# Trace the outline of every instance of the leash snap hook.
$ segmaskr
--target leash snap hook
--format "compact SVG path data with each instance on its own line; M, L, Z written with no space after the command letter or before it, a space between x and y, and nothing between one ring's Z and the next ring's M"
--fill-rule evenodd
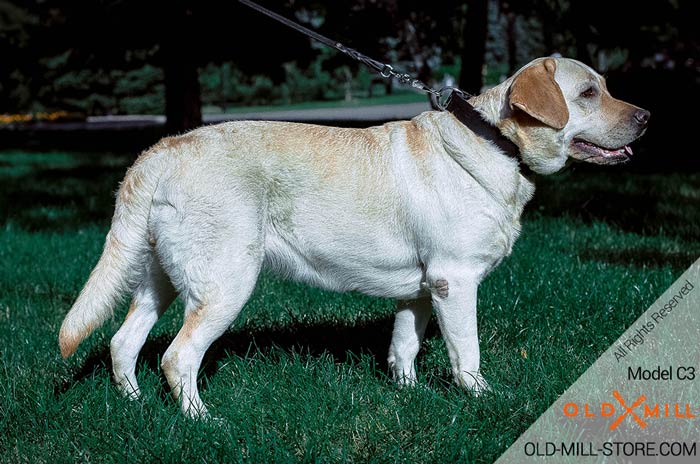
M384 64L382 69L379 74L385 78L389 78L393 76L394 71L392 66L388 64Z
M447 86L441 88L435 93L436 99L435 103L440 110L445 111L452 97L455 93L460 97L466 100L468 98L468 94L460 89L456 87L452 86Z

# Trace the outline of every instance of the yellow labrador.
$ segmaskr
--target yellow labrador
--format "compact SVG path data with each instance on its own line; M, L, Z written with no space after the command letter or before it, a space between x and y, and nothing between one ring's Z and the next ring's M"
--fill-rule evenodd
M136 358L156 320L179 293L185 304L185 323L162 358L163 371L184 413L194 417L207 414L197 389L196 377L204 352L231 325L253 290L263 265L287 277L335 291L356 291L399 300L389 355L391 374L402 384L415 383L414 361L432 309L436 311L456 382L478 393L488 386L481 375L476 315L477 286L511 249L520 231L519 216L535 189L532 181L521 174L517 160L504 155L492 141L479 137L450 113L428 111L410 120L362 130L277 122L232 122L201 128L178 137L166 138L138 158L120 186L113 221L100 259L60 329L60 348L64 357L70 356L90 333L110 316L113 306L124 292L134 294L126 319L111 343L114 375L121 389L130 397L140 394L135 375ZM482 117L518 146L522 162L539 174L556 173L571 159L608 165L623 162L632 154L627 145L644 132L650 113L609 96L603 78L582 63L560 57L534 60L503 83L470 100Z

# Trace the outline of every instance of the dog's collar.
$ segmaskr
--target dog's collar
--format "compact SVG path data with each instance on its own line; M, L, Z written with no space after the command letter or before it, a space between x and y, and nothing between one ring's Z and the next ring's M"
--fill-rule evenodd
M517 160L522 174L528 176L534 172L523 162L517 145L503 135L498 128L484 120L479 112L457 92L452 92L446 105L445 109L451 113L463 124L471 130L478 136L491 142L495 145L508 156Z

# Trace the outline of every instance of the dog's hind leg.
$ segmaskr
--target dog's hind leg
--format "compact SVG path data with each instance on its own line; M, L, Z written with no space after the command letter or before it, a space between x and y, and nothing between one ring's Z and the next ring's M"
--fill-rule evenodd
M223 253L208 263L207 274L201 281L206 290L202 298L188 297L185 320L181 329L165 353L162 360L162 368L174 395L185 415L195 418L208 416L206 408L199 395L197 385L197 374L204 355L212 343L222 335L231 325L250 296L255 286L262 262L262 256L255 256L236 246L238 253Z
M260 208L244 197L227 197L223 191L216 202L200 198L187 205L187 215L179 214L177 210L168 208L159 214L156 238L156 247L166 272L185 301L185 316L183 326L163 355L161 366L173 393L185 414L191 417L206 417L206 409L198 393L197 374L204 355L212 343L223 334L234 321L253 291L263 262L264 244Z
M431 314L432 305L429 297L411 300L400 300L397 304L397 309L388 360L389 368L394 379L399 385L413 385L416 381L416 375L414 363L422 339Z
M135 291L129 311L124 322L111 341L111 353L114 377L121 391L130 398L136 398L140 393L135 374L135 369L138 355L144 344L150 331L158 319L174 300L176 293L173 287L153 252L151 252L144 278Z

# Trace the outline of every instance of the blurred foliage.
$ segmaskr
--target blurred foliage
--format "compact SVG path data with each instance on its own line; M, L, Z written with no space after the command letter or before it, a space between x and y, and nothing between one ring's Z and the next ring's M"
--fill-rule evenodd
M284 75L281 82L275 82L269 76L262 74L247 75L229 61L221 64L210 63L200 69L200 82L202 89L202 101L204 105L217 105L225 109L228 105L240 106L295 103L309 101L334 100L344 99L344 90L350 85L352 95L359 95L366 92L371 80L369 73L363 69L353 74L347 66L336 68L327 65L335 53L323 48L316 57L307 67L303 68L296 62L292 61L283 64Z
M33 97L31 89L25 84L31 69L31 64L27 58L26 51L30 49L31 35L37 28L38 18L12 2L5 0L0 0L0 55L4 61L0 68L0 108L15 109L27 108L31 105Z

